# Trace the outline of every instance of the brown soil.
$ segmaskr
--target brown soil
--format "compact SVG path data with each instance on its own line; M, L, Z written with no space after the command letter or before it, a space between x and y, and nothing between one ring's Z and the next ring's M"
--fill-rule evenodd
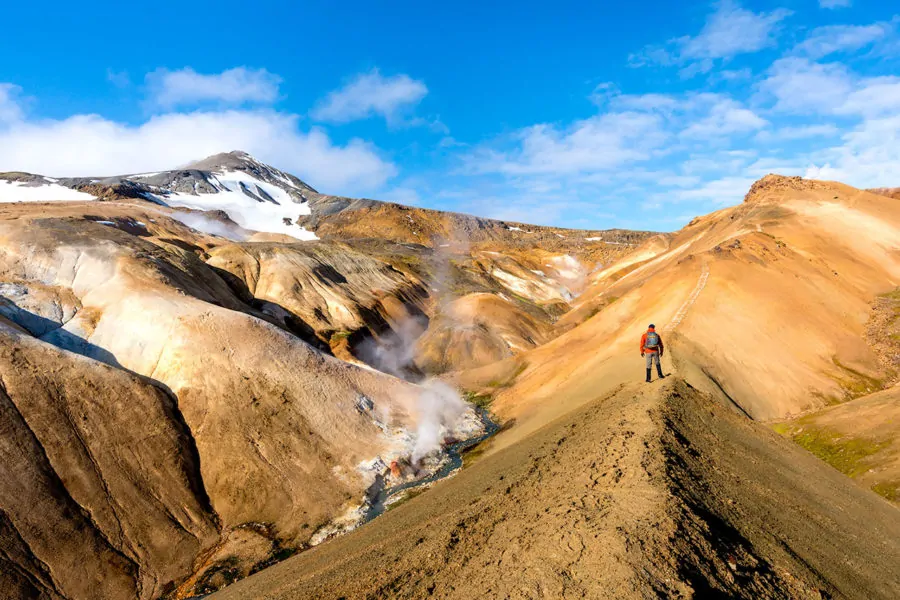
M525 439L477 460L473 466L357 531L269 569L216 594L215 599L260 598L585 598L708 597L712 595L749 598L893 598L900 594L900 513L876 496L854 487L848 480L796 446L725 408L721 403L674 379L649 386L628 385L551 423Z

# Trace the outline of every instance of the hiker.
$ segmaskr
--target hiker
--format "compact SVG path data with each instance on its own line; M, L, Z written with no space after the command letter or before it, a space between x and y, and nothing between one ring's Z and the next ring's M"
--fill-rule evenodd
M655 325L650 324L647 331L642 335L640 345L641 357L645 357L646 361L646 382L651 382L651 372L653 363L655 362L659 379L663 379L664 375L661 366L660 360L664 352L664 345L660 336L655 330Z

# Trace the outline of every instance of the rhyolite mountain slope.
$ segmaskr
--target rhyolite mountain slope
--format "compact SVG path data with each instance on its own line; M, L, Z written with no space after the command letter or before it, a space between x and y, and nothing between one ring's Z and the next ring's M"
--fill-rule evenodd
M894 199L834 183L768 175L752 186L743 204L698 218L679 232L653 237L625 258L587 276L586 289L555 325L555 339L496 363L452 374L454 382L490 400L490 407L507 425L460 475L331 544L293 558L223 590L216 598L529 597L581 598L710 597L773 598L896 598L900 592L900 511L894 506L897 447L895 364L884 358L894 348L871 330L895 327L896 314L881 305L900 282L900 208ZM637 340L650 322L656 322L667 344L666 381L646 384Z
M57 179L20 173L0 174L0 376L5 484L0 484L0 596L79 599L183 597L211 591L260 571L222 592L225 597L460 597L515 594L584 597L721 594L740 597L895 597L900 591L900 512L868 487L890 498L898 435L892 416L891 295L900 284L900 216L895 199L833 183L769 176L754 185L743 204L699 218L673 234L545 228L320 194L301 181L242 153L227 153L172 171L108 178ZM343 538L309 549L338 523L350 522L371 483L396 480L387 464L408 460L435 426L447 440L473 434L479 422L463 402L435 414L433 389L420 383L435 373L486 403L505 427L465 471ZM669 348L668 383L645 385L636 339L651 320L661 327ZM773 426L857 479L856 483L772 430ZM852 469L832 460L849 448Z
M479 422L462 402L454 415L429 413L429 390L371 367L417 382L432 373L468 366L468 340L423 334L444 329L448 320L478 329L488 362L537 346L552 334L552 324L583 288L586 272L625 253L647 234L559 231L550 249L531 231L487 220L429 212L491 232L483 246L456 238L418 243L392 239L375 226L367 238L316 235L296 224L304 213L315 214L316 192L298 179L240 153L228 153L173 171L126 176L57 179L21 173L0 174L0 399L4 404L4 484L0 486L2 545L0 597L107 598L181 597L212 590L306 547L362 502L366 489L381 477L391 479L385 465L421 451L420 426L437 427L450 439L470 435ZM479 305L486 301L499 320L485 327ZM434 348L456 358L434 362Z
M53 178L23 173L0 173L0 202L79 200L151 204L195 230L236 242L285 244L319 238L330 243L312 247L267 251L261 258L261 268L276 266L289 254L327 253L333 258L354 253L346 244L351 241L358 252L390 266L397 285L416 313L438 314L447 303L468 293L494 293L503 299L510 314L528 313L544 326L553 323L583 289L587 273L613 261L646 239L649 233L619 230L583 231L520 224L380 202L323 195L293 175L264 164L242 151L218 154L175 170L108 177ZM384 309L368 298L355 318L332 315L324 318L320 299L318 308L307 306L302 320L290 319L308 342L314 337L320 347L330 346L345 358L357 356L356 347L385 332ZM303 288L301 303L308 301L308 287L264 283L257 298L255 282L240 281L241 273L226 277L242 298L265 304L268 313L278 312L276 305L299 306L295 292ZM489 343L495 360L519 351L521 347L492 334ZM212 260L231 263L249 260L224 257L241 253L235 246ZM455 368L454 364L428 362L426 370ZM304 259L314 271L317 258L294 258L295 266ZM325 275L325 288L336 284ZM427 327L427 319L416 318L421 327ZM291 271L273 277L294 277ZM256 246L249 253L262 252ZM318 269L316 278L327 269ZM345 306L357 301L352 297Z

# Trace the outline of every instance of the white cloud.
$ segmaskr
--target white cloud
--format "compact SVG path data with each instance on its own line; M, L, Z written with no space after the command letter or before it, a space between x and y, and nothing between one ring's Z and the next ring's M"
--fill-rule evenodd
M717 11L709 17L702 31L696 37L685 40L682 49L682 56L689 59L718 58L726 58L746 53L756 52L774 44L778 24L792 13L784 8L767 13L755 13L742 8L738 3L731 0L723 0L719 5Z
M371 72L358 75L339 90L332 91L314 108L311 114L316 120L329 122L342 123L368 118L377 115L384 117L390 123L397 123L405 112L416 105L427 95L428 91L424 83L403 74L387 77L382 76L378 70L374 68Z
M844 103L836 109L836 112L844 114L857 114L871 116L894 113L900 110L900 77L894 76L887 76L864 79L858 81Z
M162 114L136 125L113 121L97 115L76 115L60 120L29 120L14 103L11 109L0 108L0 113L12 117L0 124L0 170L21 170L55 176L111 175L168 169L218 152L240 149L297 175L323 191L350 194L374 191L396 173L396 166L380 157L376 149L369 144L357 139L343 145L335 145L321 129L300 131L298 115L268 110L233 110ZM0 107L6 106L2 94L11 87L0 83Z
M756 139L763 142L780 141L800 140L818 137L836 136L842 131L833 124L812 124L814 125L784 126L774 129L761 131L757 134Z
M613 168L626 163L649 159L653 150L659 147L667 136L662 127L662 118L655 114L632 112L616 112L601 114L575 123L570 127L562 129L549 124L540 124L523 129L513 136L516 144L512 150L503 152L488 148L482 148L466 158L467 171L477 173L502 173L508 175L565 174L588 173Z
M760 83L760 92L775 98L775 110L804 114L813 113L853 116L875 116L900 110L900 77L890 76L865 78L857 76L840 63L817 63L804 58L790 57L777 60L768 71L767 78Z
M512 178L522 178L518 185L533 190L539 185L545 188L549 178L556 178L555 185L599 185L609 183L609 178L618 172L633 173L648 161L660 161L666 156L713 143L718 147L727 146L738 136L745 136L771 126L770 122L729 96L712 93L617 95L611 93L606 102L608 111L574 123L568 127L542 124L522 129L506 141L482 146L465 156L465 172L471 174L501 174L512 184ZM714 171L722 168L724 159L720 156L710 162Z
M671 112L677 109L681 105L680 101L670 94L647 93L638 95L628 94L618 95L609 99L610 106L618 110L638 110L640 111L653 110L665 112Z
M807 113L811 111L817 112L832 113L845 102L854 85L852 77L846 68L839 64L824 64L816 63L804 58L790 57L776 60L768 71L767 76L759 85L761 92L774 98L776 110L788 112Z
M833 9L849 7L852 5L852 0L819 0L820 7L828 9Z
M796 46L795 50L812 58L817 59L836 52L849 52L856 51L871 45L889 36L893 31L894 27L893 23L883 22L864 26L840 25L820 27L813 30L805 40Z
M278 99L278 92L281 78L263 69L250 69L243 67L237 67L215 74L200 74L189 68L173 71L159 69L147 75L145 81L147 85L151 105L165 109L169 109L179 106L194 106L204 103L218 103L230 105L239 105L249 103L272 103Z
M649 46L629 57L629 64L636 66L655 64L664 66L687 65L680 72L683 78L690 78L698 74L710 72L714 67L717 60L728 59L741 54L753 53L774 45L781 21L793 13L785 9L756 13L743 8L734 0L721 0L714 12L709 15L703 29L695 36L686 36L672 39L664 46Z
M687 138L700 139L707 139L724 136L728 136L756 131L768 126L769 122L759 116L753 111L743 107L737 102L729 98L724 98L716 101L710 109L708 115L692 123L682 130L680 135Z
M843 136L843 144L817 153L806 173L807 177L839 180L860 188L879 187L894 187L898 185L898 173L900 173L900 115L893 115L865 120L852 131Z
M725 70L721 70L716 72L711 79L711 81L739 82L743 81L747 81L751 79L753 75L751 68L741 68L743 69Z
M707 182L702 185L688 189L677 190L667 194L667 198L675 202L695 201L700 200L711 202L714 206L726 206L740 202L755 180L755 177L729 176Z

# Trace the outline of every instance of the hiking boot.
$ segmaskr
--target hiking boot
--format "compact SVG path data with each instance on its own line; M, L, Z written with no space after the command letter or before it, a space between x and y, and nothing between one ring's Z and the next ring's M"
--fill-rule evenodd
M651 382L651 369L647 369L646 372L646 382L649 383Z

